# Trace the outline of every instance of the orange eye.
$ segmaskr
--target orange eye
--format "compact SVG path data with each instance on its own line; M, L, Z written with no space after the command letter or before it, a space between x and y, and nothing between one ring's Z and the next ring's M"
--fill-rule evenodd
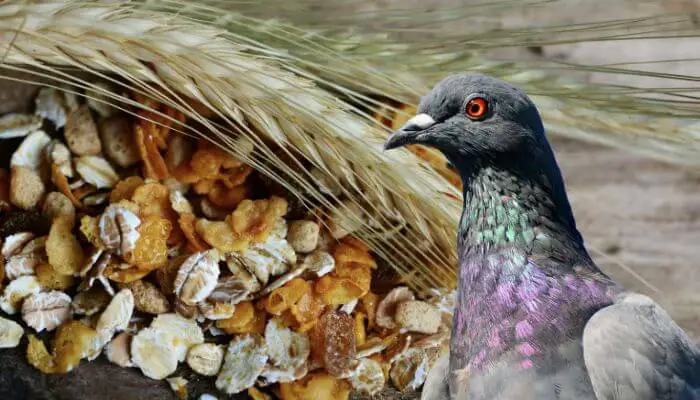
M477 120L483 118L487 114L488 110L488 101L483 98L478 97L472 99L467 103L465 111L467 116L468 117L473 120Z

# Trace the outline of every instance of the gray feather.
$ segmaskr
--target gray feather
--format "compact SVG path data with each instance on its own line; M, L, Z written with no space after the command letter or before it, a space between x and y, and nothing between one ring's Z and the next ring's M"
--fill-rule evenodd
M583 337L584 359L598 400L687 400L700 398L700 352L698 348L661 307L648 297L638 294L628 293L620 296L614 304L599 311L590 319L585 328Z
M421 400L449 400L450 398L447 378L449 373L449 354L445 354L438 359L432 367L422 389Z

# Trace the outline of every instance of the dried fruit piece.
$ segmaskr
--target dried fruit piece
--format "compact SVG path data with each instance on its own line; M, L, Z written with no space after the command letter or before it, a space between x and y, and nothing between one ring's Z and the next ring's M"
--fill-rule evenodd
M132 362L138 367L144 375L152 379L161 380L176 371L178 360L175 349L169 344L172 340L172 335L168 332L151 327L140 330L131 342L131 350Z
M4 318L0 317L0 348L12 348L17 347L24 333L22 326L11 320Z
M97 132L97 127L93 118L87 105L83 105L72 111L68 115L64 131L66 142L71 151L78 155L98 155L102 150L101 142Z
M72 220L62 216L58 218L54 219L46 242L46 250L49 262L57 272L67 275L76 273L81 270L83 261L83 251L78 241L72 233Z
M318 250L308 255L304 259L303 264L307 266L307 269L315 273L317 277L321 277L331 272L335 267L335 260L328 252Z
M310 221L301 220L297 221L293 221L289 223L289 230L287 239L296 252L307 253L312 251L317 247L320 230L319 226L316 222Z
M140 159L137 145L134 140L131 123L125 115L118 114L100 120L98 125L99 129L99 133L105 154L117 165L124 168L136 164Z
M396 326L394 319L397 305L402 302L414 300L414 295L408 287L402 286L394 289L385 296L377 306L376 315L376 319L375 321L378 326L389 329L394 329Z
M46 197L42 209L42 213L48 220L52 220L57 217L64 216L72 220L75 220L75 207L69 198L59 192L51 192Z
M113 336L116 332L125 330L133 313L134 307L134 298L132 292L128 289L122 289L113 297L109 304L99 317L96 327L97 333L100 339L101 343L105 344L110 341Z
M385 383L385 378L381 364L377 361L367 358L359 360L358 364L349 380L354 390L367 394L371 396L379 392L383 387Z
M41 287L36 277L31 275L29 276L22 276L10 282L5 288L3 294L0 298L0 309L11 316L16 313L21 305L22 301L27 297L33 294L40 292Z
M228 394L236 394L253 386L255 382L262 372L268 359L263 338L257 334L244 334L234 338L230 343L227 349L223 365L216 381L216 387Z
M129 367L133 366L131 359L130 350L132 337L129 332L122 332L116 336L105 346L105 353L109 361L121 367Z
M273 196L269 199L259 200L244 200L237 206L235 211L231 215L231 222L234 233L247 238L254 243L264 242L272 231L278 219L284 216L287 212L288 205L286 200L280 197Z
M199 326L196 321L185 318L175 313L167 313L158 315L151 324L151 328L157 329L170 334L171 338L168 344L174 351L177 361L184 361L187 353L188 349L194 345L199 344L204 342L204 338L202 330Z
M207 298L215 288L220 273L219 266L219 253L215 250L207 250L209 251L195 253L188 258L180 267L174 283L175 294L186 304L193 305Z
M16 114L8 114L0 117L0 139L6 139L26 136L28 134L41 128L42 124L42 119L40 116L27 114Z
M167 241L172 229L172 224L167 220L163 218L155 216L148 216L143 220L138 229L139 237L133 250L125 255L125 259L131 264L135 265L141 269L148 271L162 267L166 265L168 253Z
M16 206L22 209L28 210L37 206L45 193L45 186L40 176L36 170L27 167L19 166L14 166L11 171L10 192L10 201Z
M321 399L348 400L350 392L350 385L344 380L338 379L328 373L322 372L314 372L300 380L292 382L280 384L280 396L282 400L317 400Z
M224 356L224 350L221 346L210 343L203 343L193 346L188 352L186 360L191 369L198 374L206 376L214 376L218 374L221 368Z
M153 284L147 281L142 280L139 280L124 284L124 287L130 289L133 293L136 310L151 314L160 314L168 312L170 309L170 304L164 294Z
M36 293L26 298L22 304L22 318L28 326L34 328L38 333L43 330L52 331L71 317L70 307L71 303L71 298L63 292L57 291L50 291L52 292Z
M107 249L123 256L135 249L136 244L140 237L140 233L138 229L142 222L135 213L125 208L115 204L108 207L99 219L99 231L101 241Z
M428 371L428 359L424 349L410 348L394 363L390 371L390 377L393 384L400 390L414 390L421 386L425 381Z
M329 310L321 316L316 326L314 327L315 335L319 339L318 341L312 340L312 352L316 354L315 359L319 356L323 360L326 370L334 376L341 376L347 371L355 357L356 351L356 341L353 328L354 323L351 317L344 313L332 310Z
M112 296L100 287L93 287L88 290L80 292L73 298L72 305L73 312L76 314L90 316L106 308L112 299Z
M397 324L408 331L429 334L437 333L442 321L439 310L434 306L426 302L420 301L407 301L397 304L394 319Z
M78 173L86 182L99 189L106 188L112 188L119 180L119 176L108 161L101 157L97 156L81 156L76 161L76 170Z
M145 183L142 178L138 176L130 176L116 183L110 194L109 202L113 204L123 200L131 199L137 189Z

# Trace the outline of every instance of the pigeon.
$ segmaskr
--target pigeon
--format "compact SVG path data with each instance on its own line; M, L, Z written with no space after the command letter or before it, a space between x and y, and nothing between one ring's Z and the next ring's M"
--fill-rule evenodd
M648 297L625 289L600 270L591 258L578 231L559 168L545 134L542 120L533 102L523 91L499 79L477 74L455 74L444 78L421 100L416 114L386 140L385 150L415 143L439 149L458 171L463 183L463 211L458 226L458 284L448 358L438 360L423 386L422 399L435 400L555 400L679 400L700 399L700 349L658 304Z

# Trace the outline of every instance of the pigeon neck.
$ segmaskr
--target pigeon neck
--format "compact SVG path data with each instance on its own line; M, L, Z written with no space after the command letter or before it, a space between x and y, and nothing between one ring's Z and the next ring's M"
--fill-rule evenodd
M553 171L543 172L527 171L526 163L513 162L514 166L472 165L465 171L464 165L460 168L464 185L464 206L459 228L459 240L460 255L495 253L511 249L518 249L528 256L535 256L549 254L562 254L572 257L589 259L580 234L577 229L558 169Z

